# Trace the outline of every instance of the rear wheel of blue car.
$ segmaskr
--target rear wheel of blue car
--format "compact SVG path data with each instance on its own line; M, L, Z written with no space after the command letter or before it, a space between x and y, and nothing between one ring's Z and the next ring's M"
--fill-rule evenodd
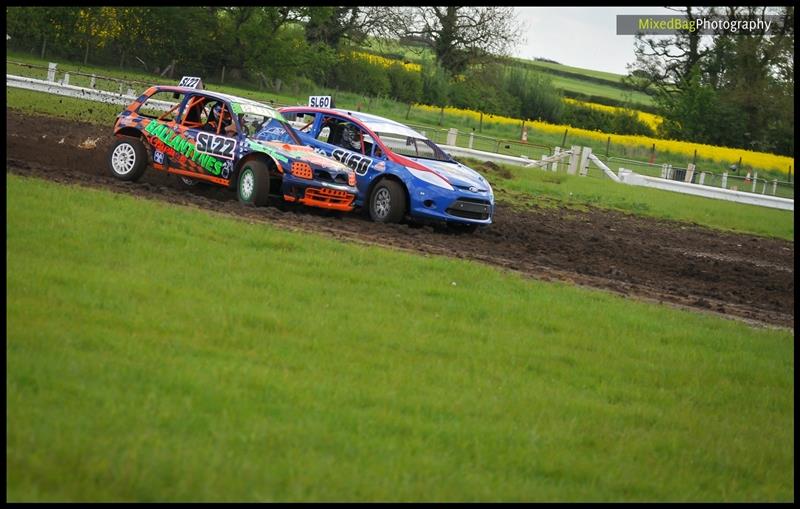
M400 184L392 180L385 179L378 183L374 188L370 196L369 203L369 211L371 219L376 222L391 223L396 223L402 220L406 211L405 191Z
M239 173L237 188L237 194L239 201L247 205L262 206L267 205L270 184L269 179L269 174L266 165L259 161L249 161L244 165Z
M121 180L128 181L134 181L139 179L143 174L147 166L148 158L146 150L143 144L139 139L130 137L120 137L112 146L109 152L109 168L113 176Z

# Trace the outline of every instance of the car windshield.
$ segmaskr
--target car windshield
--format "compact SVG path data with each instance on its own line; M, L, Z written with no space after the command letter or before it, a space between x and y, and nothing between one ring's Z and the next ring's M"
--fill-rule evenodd
M434 143L427 139L401 135L394 133L388 133L376 132L378 136L389 149L398 154L411 157L428 159L440 161L450 161L450 157Z
M283 120L275 118L266 118L254 119L248 124L247 117L255 116L251 114L246 114L243 123L247 132L248 137L264 141L273 141L298 145L302 144L296 133L295 129L288 123Z

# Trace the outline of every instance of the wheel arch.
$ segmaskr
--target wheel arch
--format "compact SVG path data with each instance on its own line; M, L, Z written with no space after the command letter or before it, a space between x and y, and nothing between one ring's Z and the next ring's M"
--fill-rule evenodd
M271 155L259 152L253 152L241 158L235 167L232 175L229 181L229 187L234 188L238 179L241 170L249 161L259 161L265 164L270 172L282 172L282 168L277 160L273 157Z
M384 173L371 181L366 195L365 206L369 206L369 201L371 198L374 188L381 182L385 180L391 180L397 182L401 187L404 192L405 197L406 213L410 213L411 210L410 205L410 192L406 184L399 176L389 173Z

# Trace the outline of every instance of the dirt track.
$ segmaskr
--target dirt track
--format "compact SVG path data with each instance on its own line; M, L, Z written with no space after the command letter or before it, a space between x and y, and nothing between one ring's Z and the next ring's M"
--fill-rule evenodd
M717 232L706 228L594 209L584 213L566 209L514 210L500 200L493 225L472 234L456 235L427 226L385 225L369 222L362 214L332 215L327 212L286 204L255 209L240 205L233 192L218 187L181 188L176 178L150 169L138 183L123 183L109 176L106 157L111 140L111 128L64 120L21 115L7 111L7 172L65 183L105 188L117 192L194 206L286 228L315 231L339 238L427 253L472 259L514 270L539 279L568 281L581 285L609 290L625 295L679 305L772 325L794 327L794 242ZM92 150L77 147L88 139L98 141Z

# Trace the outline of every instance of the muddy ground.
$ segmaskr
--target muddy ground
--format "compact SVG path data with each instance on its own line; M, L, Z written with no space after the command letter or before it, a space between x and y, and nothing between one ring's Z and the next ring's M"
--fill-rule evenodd
M564 209L516 209L503 202L500 194L494 224L473 234L457 234L429 226L375 224L359 213L339 214L288 204L274 204L265 208L251 208L240 205L232 191L216 187L183 188L175 177L149 169L138 183L119 182L108 174L106 159L111 140L111 125L105 127L65 120L22 115L7 110L7 172L65 183L102 188L117 192L203 208L284 228L318 232L342 239L438 255L476 260L515 271L537 279L566 281L627 296L696 309L757 323L794 328L794 242L721 232L697 226L636 216L594 208L586 212ZM580 310L576 309L576 319L580 319Z

